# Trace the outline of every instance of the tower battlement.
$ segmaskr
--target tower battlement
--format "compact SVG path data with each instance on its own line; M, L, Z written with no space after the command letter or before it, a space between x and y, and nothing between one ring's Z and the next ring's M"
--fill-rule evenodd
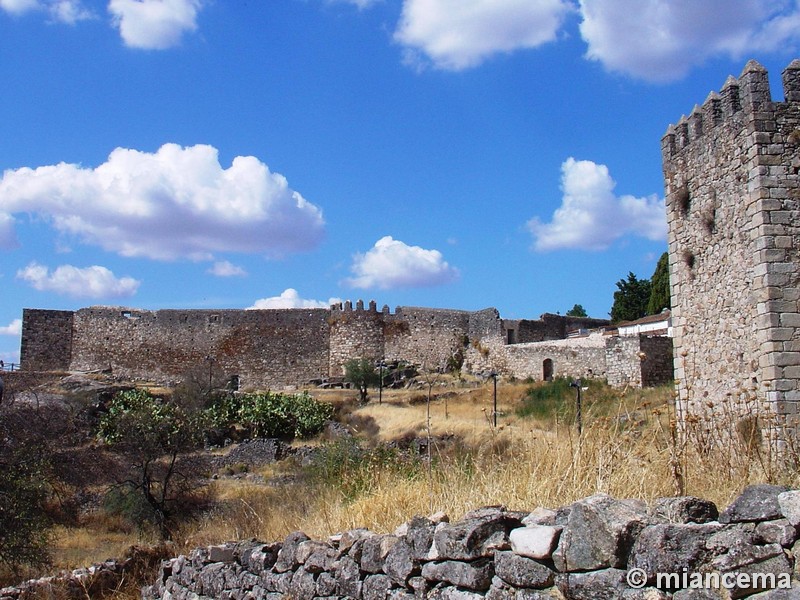
M789 105L800 101L800 59L795 59L782 73L784 101L776 104L772 100L767 70L755 60L749 61L738 79L730 75L719 92L712 91L701 106L696 105L688 116L682 115L678 122L670 125L662 139L662 154L665 162L679 154L688 146L695 143L714 143L716 135L728 136L749 125L753 132L775 132L774 116L777 105Z

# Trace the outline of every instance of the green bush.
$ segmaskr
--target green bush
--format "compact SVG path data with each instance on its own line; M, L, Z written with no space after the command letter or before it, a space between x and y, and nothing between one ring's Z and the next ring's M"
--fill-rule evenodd
M206 412L206 421L211 428L226 428L232 425L238 425L244 428L254 437L279 438L290 439L295 437L306 438L321 432L326 422L333 416L333 406L316 400L307 393L289 394L265 392L219 398Z
M570 387L572 380L564 377L558 377L552 381L529 388L521 404L516 411L518 416L543 420L552 420L557 417L561 419L570 419L575 417L575 400L576 394L575 389Z
M369 491L386 474L399 474L409 479L415 479L423 475L423 466L419 457L406 455L396 449L382 445L371 449L362 447L358 440L351 438L340 438L321 447L313 454L310 465L305 470L311 484L338 491L346 501L352 501Z

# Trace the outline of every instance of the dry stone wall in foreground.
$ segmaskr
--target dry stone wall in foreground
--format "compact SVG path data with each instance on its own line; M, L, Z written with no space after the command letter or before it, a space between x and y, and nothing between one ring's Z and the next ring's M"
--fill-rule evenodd
M639 501L615 499L601 493L556 510L538 509L531 513L510 511L498 506L474 510L453 524L443 515L416 517L388 536L361 529L351 530L322 541L311 540L301 532L291 533L282 543L241 542L203 548L164 562L156 583L143 591L143 600L240 599L472 600L480 598L526 600L561 598L569 600L750 598L779 600L800 597L800 584L795 577L795 559L800 521L800 492L773 485L750 485L721 515L713 503L694 497L662 498L648 506ZM736 582L739 574L759 583L794 589L691 589L698 572L725 583ZM626 579L635 568L643 587L631 588ZM658 588L657 573L676 574Z

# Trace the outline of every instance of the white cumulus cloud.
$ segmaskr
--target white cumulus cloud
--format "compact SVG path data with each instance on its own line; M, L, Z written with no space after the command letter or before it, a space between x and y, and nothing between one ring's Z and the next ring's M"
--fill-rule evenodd
M626 195L619 197L614 194L615 182L611 177L606 166L589 161L579 161L569 157L562 165L562 204L554 213L549 223L542 223L537 217L528 222L527 227L534 237L534 250L541 251L568 249L604 250L620 237L631 234L654 240L665 240L667 231L664 200L654 195L646 197L637 197Z
M17 278L28 283L36 290L52 292L77 298L117 298L134 296L141 282L131 277L117 278L111 270L97 265L84 268L80 268L70 265L61 265L51 272L47 267L34 262L17 272Z
M581 34L588 45L587 58L601 62L608 69L652 81L669 81L682 77L693 67L714 56L724 55L736 58L757 50L772 51L800 41L800 8L795 0L655 0L580 0L580 10L582 15Z
M108 9L112 16L114 25L118 28L123 41L129 47L143 49L166 49L179 44L184 33L196 31L197 27L197 17L202 5L201 0L109 0Z
M247 274L246 270L239 266L235 265L228 261L222 260L224 261L216 261L207 272L218 277L227 277L246 276Z
M327 302L316 300L302 299L296 289L288 288L278 296L270 297L256 300L254 304L248 308L248 310L263 309L278 309L301 308L329 308L331 305L340 303L342 299L336 298L330 298Z
M574 7L566 0L404 0L401 19L394 36L396 41L406 47L410 61L424 64L426 59L439 69L458 70L476 66L491 56L524 48L535 48L555 39L565 17Z
M459 271L448 264L438 250L430 250L415 246L410 246L389 236L385 236L376 242L373 248L362 254L356 254L350 269L355 276L344 281L352 288L370 288L389 289L407 287L428 287L449 283L459 278Z
M14 15L21 15L28 12L38 11L47 13L53 21L55 21L71 25L83 20L94 18L94 14L90 10L85 8L80 0L0 0L0 9Z
M183 148L175 144L165 144L155 153L119 148L113 151L106 162L94 169L63 163L56 165L5 171L0 182L0 241L7 238L7 218L18 213L34 213L48 218L56 229L81 241L127 257L139 256L162 260L178 259L211 260L214 252L226 251L278 255L314 248L322 238L324 225L321 211L289 187L285 178L254 157L236 157L229 168L221 167L216 148L204 144Z
M367 8L382 0L326 0L327 3L332 4L351 4L357 7L359 10Z
M13 319L9 325L5 326L0 326L0 335L18 336L21 335L22 327L22 319Z

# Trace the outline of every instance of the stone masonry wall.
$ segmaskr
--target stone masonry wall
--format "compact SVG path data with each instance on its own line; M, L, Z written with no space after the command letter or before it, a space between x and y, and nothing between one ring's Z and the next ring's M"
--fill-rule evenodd
M598 333L589 336L535 343L509 345L504 348L507 371L520 379L531 378L538 381L544 380L545 361L549 361L552 366L551 376L556 377L562 376L588 378L594 377L601 378L606 376L606 340L602 334Z
M73 312L48 310L24 309L21 340L20 359L22 369L47 371L68 370L72 351L72 340Z
M92 370L109 367L113 372L132 378L167 380L179 378L192 368L212 368L228 375L239 375L242 387L272 388L303 383L329 370L329 311L320 309L252 310L170 310L146 311L101 307L82 309L74 313L74 333L70 368L74 370Z
M755 600L779 600L799 597L800 585L796 576L795 557L799 551L800 492L773 485L750 486L720 514L714 503L694 497L660 498L649 506L638 500L618 500L600 493L554 510L539 508L531 512L511 511L499 506L474 510L452 524L444 514L414 518L390 534L377 534L364 529L346 531L322 541L311 540L303 532L294 532L279 544L250 541L207 547L164 562L155 584L143 590L142 600L226 599L291 600L544 600L561 598L567 600L706 600L749 597ZM711 589L698 589L707 583Z
M800 61L794 60L783 73L784 102L772 102L767 73L757 62L749 61L739 79L729 78L719 94L713 92L703 104L668 130L662 142L668 225L675 368L679 397L679 414L705 415L707 401L729 403L725 413L745 414L762 407L780 419L795 416L800 395L800 261L798 257L800 230Z
M606 356L607 370L607 380L610 385L618 387L626 385L632 385L636 387L649 387L668 383L674 380L672 358L672 339L667 337L640 335L624 336L607 338Z

